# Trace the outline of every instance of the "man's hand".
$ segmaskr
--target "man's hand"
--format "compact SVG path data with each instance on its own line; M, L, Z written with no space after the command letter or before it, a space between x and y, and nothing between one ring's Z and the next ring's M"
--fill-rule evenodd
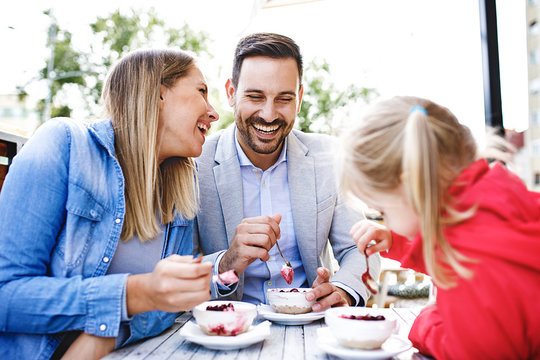
M229 270L235 270L237 274L243 273L248 265L258 259L262 261L266 261L270 258L269 251L275 244L280 235L280 231L279 224L281 220L281 215L277 214L270 216L261 216L243 219L237 228L233 239L228 250L224 254L219 265L219 273Z
M331 274L329 270L323 267L319 267L317 270L317 277L312 286L312 291L306 295L307 300L310 301L317 299L317 301L312 308L316 312L325 310L330 307L343 306L351 305L351 299L347 292L334 285L329 282Z

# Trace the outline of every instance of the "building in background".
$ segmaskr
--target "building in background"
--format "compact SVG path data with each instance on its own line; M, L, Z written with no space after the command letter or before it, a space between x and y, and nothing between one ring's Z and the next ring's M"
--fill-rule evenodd
M19 100L18 95L14 94L9 94L5 95L0 95L0 130L6 132L26 137L31 136L39 124L39 115L35 108L36 108L35 104L31 104L28 100Z

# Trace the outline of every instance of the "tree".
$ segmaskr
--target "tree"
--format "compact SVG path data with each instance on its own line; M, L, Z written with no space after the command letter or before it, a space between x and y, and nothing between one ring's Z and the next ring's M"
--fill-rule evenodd
M342 119L353 105L360 103L368 103L374 99L378 94L375 89L359 87L353 84L349 84L344 91L340 91L332 80L330 67L326 60L314 59L306 65L304 73L304 91L301 109L296 124L297 128L304 132L315 132L333 134L337 134L341 127ZM335 116L341 111L341 116Z
M111 66L127 52L143 47L176 47L191 51L196 54L206 53L205 56L209 56L207 49L209 38L205 32L195 32L186 24L180 28L171 28L159 19L154 10L145 11L139 11L131 10L129 14L125 15L118 10L105 17L98 17L96 21L90 25L94 38L91 42L89 51L76 50L72 43L72 34L68 31L60 28L50 10L43 12L51 18L47 45L51 50L51 56L36 78L32 79L28 84L18 87L19 96L23 97L27 95L26 89L30 82L45 81L49 84L49 97L39 100L38 107L43 116L42 121L54 116L71 116L72 108L69 101L74 95L74 90L78 89L80 100L84 105L89 116L95 116L99 111L98 105L106 75ZM49 101L51 105L50 113L46 108Z
M38 101L37 108L40 114L41 122L52 116L71 116L71 108L63 104L56 104L52 101L64 87L71 85L85 87L85 80L83 76L83 64L87 63L85 55L75 50L72 44L72 34L68 31L62 29L58 27L55 17L50 10L45 10L44 14L50 17L51 23L48 29L47 45L51 50L51 56L37 76L29 81L29 83L17 87L18 95L21 100L28 95L25 88L32 82L45 80L47 84L49 96Z
M129 15L124 15L118 10L106 17L98 17L96 21L90 25L97 41L92 46L92 53L102 54L101 58L96 60L94 66L93 81L94 85L91 92L96 104L98 103L107 71L112 65L126 53L142 47L176 47L199 55L203 53L207 56L211 56L207 48L210 37L204 32L195 32L186 23L180 28L174 28L167 26L163 20L159 19L154 9L150 9L146 12L131 10Z

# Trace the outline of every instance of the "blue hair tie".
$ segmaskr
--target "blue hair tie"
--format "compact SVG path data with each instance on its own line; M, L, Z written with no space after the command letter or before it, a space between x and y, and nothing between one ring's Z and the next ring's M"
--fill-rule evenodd
M426 109L424 107L420 106L413 106L410 111L409 114L411 114L415 112L416 111L420 111L425 115L427 116L428 115Z

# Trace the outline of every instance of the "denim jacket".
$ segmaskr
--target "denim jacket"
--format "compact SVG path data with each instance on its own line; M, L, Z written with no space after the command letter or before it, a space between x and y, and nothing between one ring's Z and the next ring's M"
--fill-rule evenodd
M117 337L121 322L125 288L128 274L105 275L118 243L125 215L124 180L121 168L115 156L114 133L110 119L87 125L68 119L54 119L41 126L14 159L0 193L0 359L49 359L67 332L80 331L104 337ZM153 311L133 316L129 324L129 337L123 344L158 334L171 325L178 314ZM167 225L163 258L172 254L193 254L193 220L176 219Z

